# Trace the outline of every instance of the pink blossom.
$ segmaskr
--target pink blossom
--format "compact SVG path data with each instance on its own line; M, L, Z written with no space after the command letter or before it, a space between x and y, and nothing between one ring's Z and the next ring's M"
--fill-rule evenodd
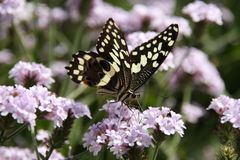
M215 23L219 25L221 25L223 24L222 19L222 13L220 9L215 5L213 4L207 4L202 1L197 1L193 2L184 7L182 11L183 13L189 15L192 19L194 22L207 21Z
M26 85L29 81L33 81L36 84L47 86L49 87L54 81L52 77L52 73L50 69L41 64L38 64L34 62L26 62L20 61L10 70L9 74L9 78L13 78L16 84Z

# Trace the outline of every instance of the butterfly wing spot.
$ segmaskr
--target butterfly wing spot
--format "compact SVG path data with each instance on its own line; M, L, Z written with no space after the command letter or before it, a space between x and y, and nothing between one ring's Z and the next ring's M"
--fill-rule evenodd
M108 40L106 39L102 40L107 44L108 44Z
M173 30L176 32L178 32L178 27L174 26L173 25Z
M118 57L119 56L117 51L114 49L112 49L113 53Z
M158 58L159 54L157 53L153 55L152 60L156 60Z
M133 73L137 73L141 71L141 64L139 63L137 64L133 63L131 69L132 74Z
M149 58L149 60L152 56L152 52L148 51L147 58Z
M122 38L121 40L122 44L125 45L126 45L126 43Z
M102 78L98 84L95 85L97 86L103 86L107 85L111 78L109 75L105 74L103 78Z
M109 33L110 32L109 29L106 29L106 32Z
M140 46L142 47L138 48L142 51L144 48L144 46Z
M114 39L114 43L117 47L119 50L120 47L117 41L115 40L117 39Z
M139 52L136 51L132 52L132 55L136 56L138 53Z
M155 69L156 68L159 66L159 63L156 61L154 61L152 65Z
M153 52L156 53L158 51L156 47L154 47Z
M76 75L77 75L81 72L78 70L73 70L73 74Z
M84 59L87 60L91 59L91 56L90 56L86 54L86 55L83 56Z
M104 52L104 48L102 47L100 48L99 49L100 52Z
M162 48L162 42L158 44L158 50L159 52Z
M163 40L167 40L167 36L165 36L164 35Z
M151 43L150 43L145 46L148 48L152 47L151 46Z
M147 64L147 59L146 55L141 55L140 62L143 67Z
M171 36L172 36L172 32L169 32L168 35Z
M117 36L115 32L112 32L112 34L116 39Z
M122 51L121 50L119 54L121 59L125 59L124 58Z
M100 45L105 46L105 43L103 42L100 43L102 44Z
M84 59L80 58L78 58L79 64L83 65L84 63ZM70 65L70 67L71 67L71 66Z
M78 69L81 71L83 71L84 67L82 65L78 65Z
M113 25L114 24L111 18L109 21L110 26L111 25Z
M111 39L109 35L106 36L107 40L110 40Z
M118 71L119 73L120 69L116 62L114 62L113 61L112 66L117 73Z
M79 81L81 81L83 77L84 76L78 76L77 79Z
M170 42L169 40L168 46L173 46L174 42L172 39Z
M153 44L155 45L157 42L157 40L153 40L152 43Z
M168 54L168 52L162 51L159 52L164 56L167 56Z
M124 61L125 66L128 68L130 68L130 64L126 61Z
M111 52L109 53L110 55L117 64L120 65L121 63L117 57Z

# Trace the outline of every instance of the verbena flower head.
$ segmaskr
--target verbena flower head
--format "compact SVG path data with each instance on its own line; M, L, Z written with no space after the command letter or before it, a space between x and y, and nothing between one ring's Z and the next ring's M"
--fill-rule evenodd
M67 12L61 8L59 8L57 7L52 9L48 7L49 6L43 3L38 3L35 7L34 14L36 17L36 24L37 28L42 29L44 29L48 27L50 23L61 23L65 21L68 17Z
M0 3L0 17L3 16L10 15L14 15L20 10L24 7L25 3L25 0L2 0Z
M10 78L13 78L16 84L25 85L31 83L31 85L37 84L39 85L50 86L54 81L54 79L52 77L52 73L50 69L41 64L39 64L32 62L26 62L20 61L10 70L9 75Z
M92 6L91 11L90 9L90 14L87 20L87 24L91 27L98 27L103 25L109 17L112 17L123 31L130 31L139 30L141 26L141 22L139 21L137 17L134 17L135 15L129 13L121 8L113 6L101 0L94 0Z
M207 55L201 51L195 48L190 48L185 47L181 48L175 48L173 52L174 52L175 66L179 66L177 72L175 72L169 77L170 87L175 88L179 86L181 80L190 75L194 84L198 86L204 86L204 90L206 88L208 93L214 96L217 96L224 92L225 87L224 83L219 74L219 73L216 68L208 59ZM201 67L199 67L199 64L201 64Z
M36 159L36 157L32 151L28 149L19 148L15 147L7 147L1 146L0 149L0 159L3 160L22 160L27 159L25 160L30 159Z
M213 99L211 103L208 108L208 109L212 109L216 111L221 117L221 123L223 123L230 122L233 126L235 128L240 128L240 99L234 99L224 95L222 95L217 98Z
M57 61L53 62L50 66L50 70L51 69L54 76L58 77L63 78L66 74L67 73L65 68L63 67L67 66L67 63L64 61Z
M107 145L111 152L118 157L120 157L126 154L133 147L137 148L141 150L152 145L153 138L148 129L152 129L160 131L166 135L171 135L177 133L179 133L182 137L183 133L184 125L180 115L175 113L169 109L164 107L162 109L156 108L150 108L142 113L136 109L129 109L126 105L119 102L115 103L111 101L111 102L104 105L104 109L109 113L108 118L103 119L102 121L92 125L87 133L83 136L84 146L91 152L96 156L103 146Z
M10 114L18 123L28 123L32 127L34 127L36 123L35 121L37 117L36 112L39 111L43 113L45 118L54 122L55 127L61 127L63 122L67 117L69 112L71 112L73 117L77 118L87 116L91 118L89 110L87 106L79 102L76 102L70 99L59 97L49 91L46 87L40 86L34 86L27 89L20 85L16 85L15 87L9 86L0 86L0 112L1 116L6 116Z
M36 125L35 124L36 114L35 114L38 103L31 92L27 89L19 85L14 86L16 87L0 86L0 112L1 116L6 116L9 114L19 123L28 123L32 126Z
M171 24L178 24L179 26L179 34L180 36L183 35L186 37L189 37L191 35L192 31L192 30L189 23L185 18L181 17L174 16L168 15L161 15L159 16L155 19L151 21L150 26L151 28L156 30L160 32L165 29L165 28Z
M0 50L0 64L10 64L12 62L13 58L13 54L7 49L2 49L4 50Z
M219 25L221 25L223 24L222 19L222 13L221 11L216 5L212 4L207 4L202 1L197 1L193 2L184 7L182 11L183 13L189 15L192 19L194 22L207 21L215 23Z
M151 32L145 32L147 33L141 32L134 32L130 34L128 34L126 38L128 46L128 48L130 52L136 47L140 45L145 42L146 42L154 37L158 34L157 32L153 32L149 31ZM171 68L173 68L175 67L173 59L174 59L172 53L170 53L167 57L165 61L163 63L159 68L160 71L166 71Z
M187 103L183 105L182 108L182 112L186 120L191 123L197 123L199 118L200 118L205 115L204 109L200 106L196 104L193 104Z

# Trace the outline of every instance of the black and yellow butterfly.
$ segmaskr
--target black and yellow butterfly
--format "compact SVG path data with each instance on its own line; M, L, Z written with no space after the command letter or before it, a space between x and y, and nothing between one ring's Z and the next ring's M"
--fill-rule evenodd
M163 62L173 47L178 34L178 24L172 24L159 34L152 39L144 43L137 47L129 53L125 39L123 34L113 20L110 18L105 24L97 42L96 48L98 53L90 51L80 51L73 55L73 58L69 66L66 67L68 74L73 81L77 83L81 82L89 86L97 87L97 92L101 94L107 94L116 97L117 101L127 102L131 98L135 96L135 92L147 81Z

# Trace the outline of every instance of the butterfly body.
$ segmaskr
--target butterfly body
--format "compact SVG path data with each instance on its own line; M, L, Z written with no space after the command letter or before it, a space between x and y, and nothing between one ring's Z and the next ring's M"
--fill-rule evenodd
M110 18L106 23L99 37L96 47L98 53L90 51L80 51L73 55L73 58L69 66L66 67L68 74L73 81L77 83L83 83L89 86L93 86L97 87L97 93L110 95L116 97L117 101L127 102L136 97L136 91L147 81L163 62L171 50L176 40L178 33L178 24L173 24L152 39L142 44L129 53L123 34L113 20Z

